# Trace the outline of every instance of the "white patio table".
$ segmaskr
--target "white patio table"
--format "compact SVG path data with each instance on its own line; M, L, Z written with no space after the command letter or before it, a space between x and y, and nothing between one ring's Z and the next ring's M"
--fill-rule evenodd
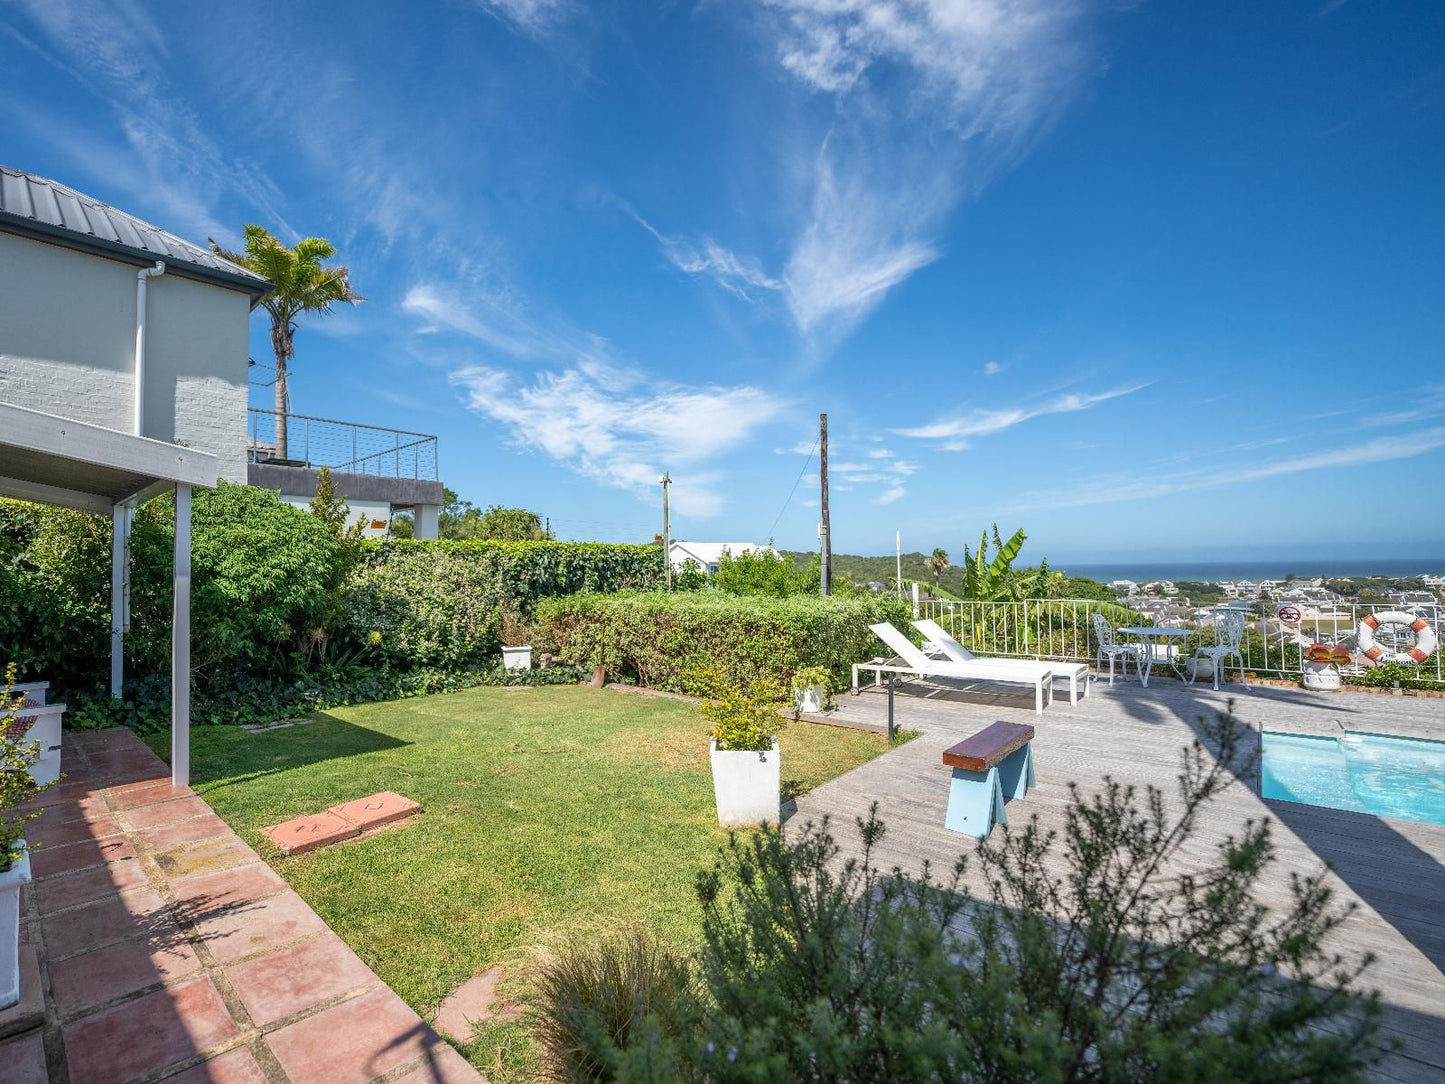
M1162 661L1166 661L1182 679L1185 675L1178 663L1177 655L1169 650L1169 643L1181 640L1189 635L1191 630L1171 627L1140 627L1122 627L1117 631L1137 637L1144 646L1144 655L1143 666L1137 669L1143 687L1147 687L1149 678L1155 659L1156 646L1165 649Z

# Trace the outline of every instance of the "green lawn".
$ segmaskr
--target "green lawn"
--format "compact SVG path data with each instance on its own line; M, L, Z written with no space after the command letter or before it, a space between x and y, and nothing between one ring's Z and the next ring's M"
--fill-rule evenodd
M707 864L726 834L716 826L704 722L689 703L582 687L490 688L320 712L312 724L251 735L233 727L197 727L192 734L193 784L225 819L281 873L386 982L425 1016L455 985L492 964L522 964L571 934L640 923L683 946L695 942L699 915L692 889L695 872ZM425 812L411 823L371 838L292 858L283 857L260 833L262 827L381 790L395 790L421 803ZM785 798L805 791L885 751L883 737L839 728L793 722L780 734ZM497 1080L517 1077L530 1057L518 1025L499 1025L468 1053ZM523 967L512 970L514 989L525 980ZM155 735L152 743L163 752L169 736Z

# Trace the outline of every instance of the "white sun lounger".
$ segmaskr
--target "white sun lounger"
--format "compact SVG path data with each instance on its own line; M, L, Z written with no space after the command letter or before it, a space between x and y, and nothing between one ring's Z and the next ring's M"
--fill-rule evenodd
M1030 685L1035 692L1035 714L1042 714L1046 699L1051 700L1053 671L1050 664L1028 660L973 659L965 662L932 659L889 623L870 625L871 630L895 653L895 658L887 660L874 660L853 665L853 690L857 691L860 670L872 670L875 675L875 684L879 684L883 673L892 673L918 677L943 677L956 679Z
M911 622L917 629L951 661L966 662L977 658L932 619L922 619ZM1062 677L1069 680L1071 706L1078 704L1081 684L1084 696L1088 694L1089 671L1087 664L1044 660L1043 664L1049 666L1055 679ZM998 662L1027 661L1032 660L1017 660L997 659Z

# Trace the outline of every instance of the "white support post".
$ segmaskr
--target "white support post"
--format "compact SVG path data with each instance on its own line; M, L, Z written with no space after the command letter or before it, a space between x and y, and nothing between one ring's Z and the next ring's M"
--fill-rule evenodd
M178 482L175 492L174 586L172 648L172 731L171 738L172 778L174 786L188 786L190 773L189 756L191 539L191 486Z
M414 538L425 540L436 540L439 536L439 519L440 507L435 505L416 505L413 510L414 518Z
M110 692L113 698L120 698L122 694L124 674L123 653L126 600L127 533L129 522L128 510L121 504L115 504L112 509L111 638Z

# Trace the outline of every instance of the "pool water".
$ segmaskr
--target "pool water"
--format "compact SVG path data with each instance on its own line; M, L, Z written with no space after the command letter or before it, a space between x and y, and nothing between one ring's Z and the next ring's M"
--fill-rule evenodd
M1365 734L1322 737L1275 733L1263 732L1262 797L1437 824L1445 826L1445 742Z

